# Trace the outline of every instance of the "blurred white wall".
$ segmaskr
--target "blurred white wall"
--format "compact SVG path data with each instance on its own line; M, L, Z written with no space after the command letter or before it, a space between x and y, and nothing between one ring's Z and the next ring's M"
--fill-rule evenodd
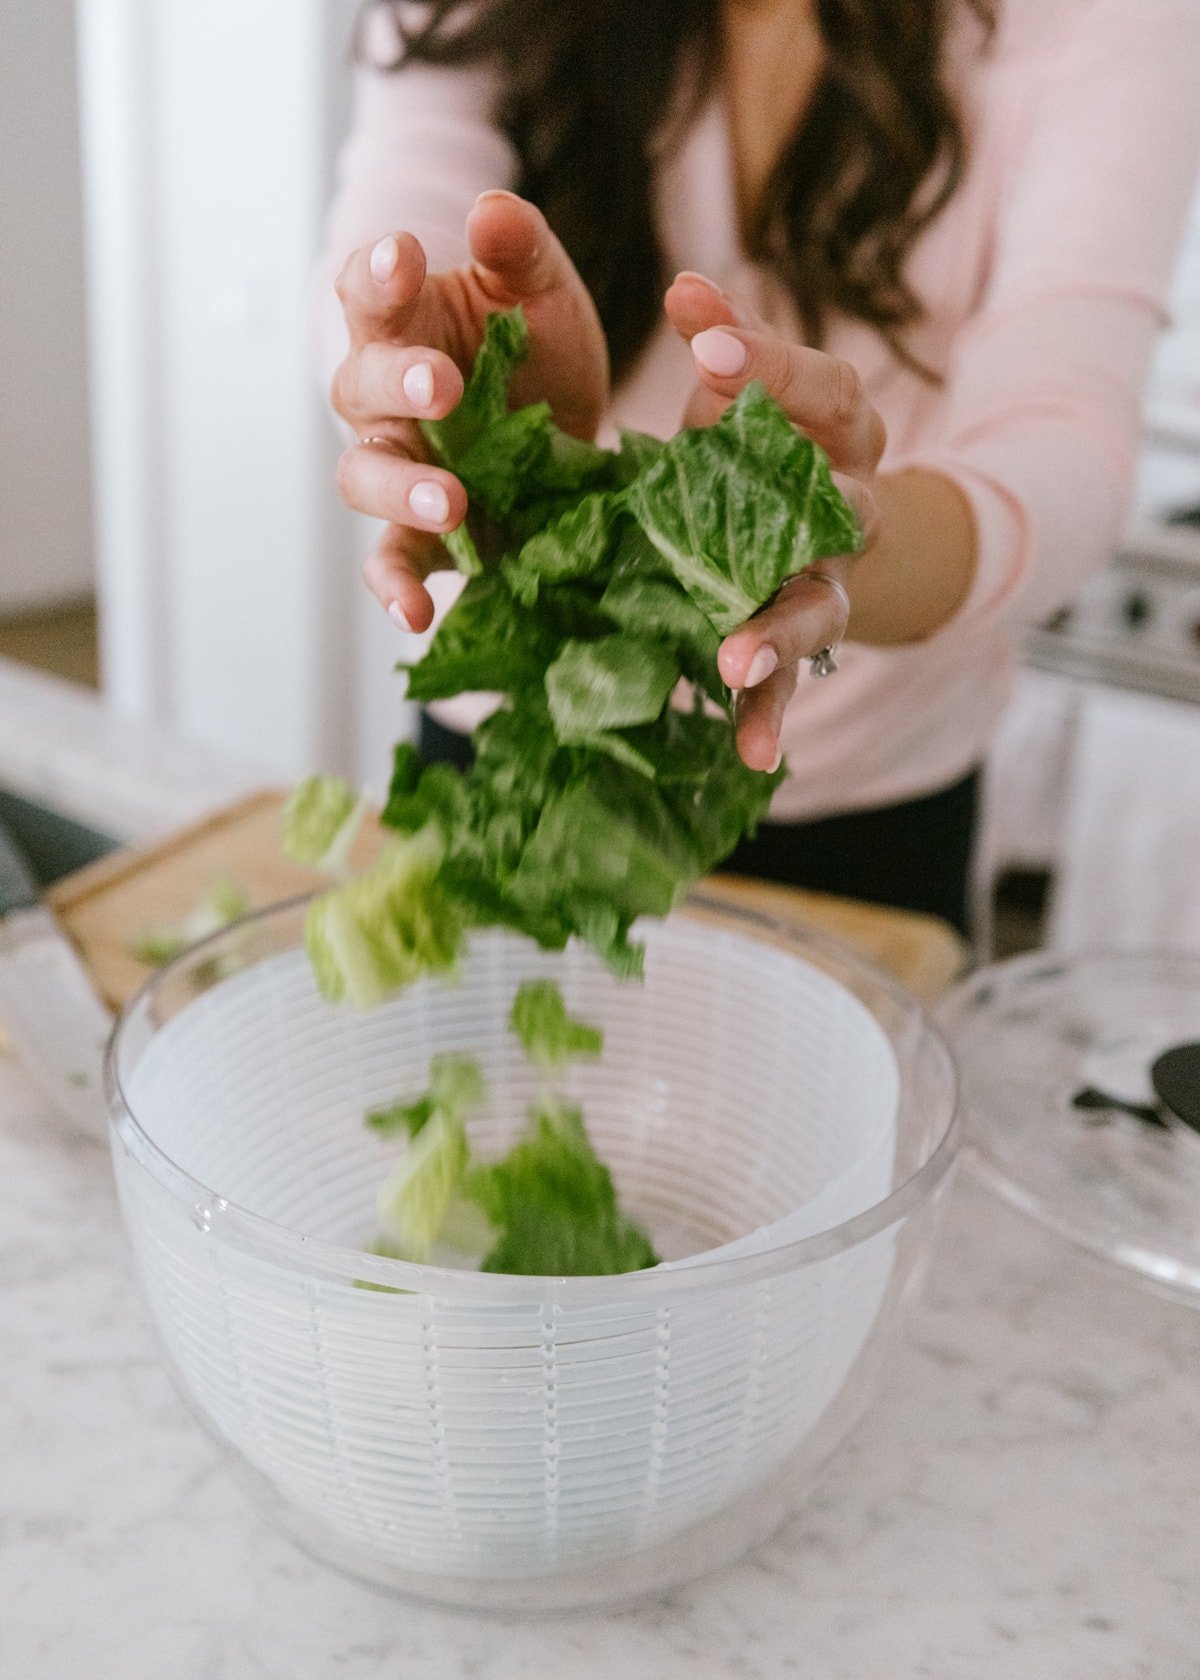
M83 263L78 148L73 0L0 0L0 611L30 608L85 595L92 584L91 488L87 417Z
M113 705L285 779L311 766L356 769L356 535L333 490L333 464L339 447L312 370L307 323L307 287L347 108L350 34L356 0L79 0L102 648L105 689Z

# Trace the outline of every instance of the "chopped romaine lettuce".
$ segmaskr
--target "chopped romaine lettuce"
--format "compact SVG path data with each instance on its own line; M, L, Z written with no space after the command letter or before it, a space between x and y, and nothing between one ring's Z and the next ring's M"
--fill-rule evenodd
M559 987L553 981L528 981L519 986L509 1017L509 1025L518 1038L528 1058L539 1068L549 1072L560 1068L572 1057L596 1058L602 1053L604 1039L602 1031L569 1015Z
M500 1162L470 1168L461 1184L465 1196L479 1206L499 1236L481 1263L484 1271L546 1276L609 1275L655 1266L658 1260L646 1233L620 1212L611 1175L594 1153L578 1109L545 1096L533 1112L529 1132Z
M313 775L300 782L290 796L283 815L283 848L286 855L297 863L339 875L344 874L349 864L349 854L360 825L365 805L346 782L338 777Z
M383 1136L406 1132L414 1139L435 1113L442 1113L460 1121L485 1098L485 1085L479 1065L473 1058L460 1054L448 1052L435 1055L430 1062L427 1089L417 1098L407 1103L398 1102L367 1113L365 1123Z
M421 975L451 970L460 951L465 921L461 908L438 876L445 850L440 831L432 824L407 840L390 840L371 870L315 900L308 911L305 942L319 985L330 999L369 1008Z
M152 966L162 966L172 961L192 945L227 926L246 914L251 906L244 886L232 878L226 877L213 882L189 914L177 922L154 924L142 930L130 943L130 952L137 960Z

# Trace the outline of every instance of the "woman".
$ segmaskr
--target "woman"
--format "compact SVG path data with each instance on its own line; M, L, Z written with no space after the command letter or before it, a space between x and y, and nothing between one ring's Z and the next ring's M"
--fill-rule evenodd
M515 395L549 400L561 426L585 438L623 424L662 434L711 420L750 378L760 379L799 427L823 445L864 526L864 550L797 579L721 647L720 670L739 695L738 750L752 767L789 763L768 823L732 860L742 870L942 914L963 928L979 766L1008 692L1020 627L1067 602L1117 539L1138 453L1139 402L1200 145L1200 13L1188 0L564 0L374 5L364 17L358 99L321 270L334 405L359 439L341 459L338 484L347 503L389 523L365 570L369 586L402 629L424 630L436 610L426 579L444 562L439 539L465 516L463 487L423 455L415 423L453 408L489 309L523 305L533 346ZM811 656L846 637L837 676L796 683Z

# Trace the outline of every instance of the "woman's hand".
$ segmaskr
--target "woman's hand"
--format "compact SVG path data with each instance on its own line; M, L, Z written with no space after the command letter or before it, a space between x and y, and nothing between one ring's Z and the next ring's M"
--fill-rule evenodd
M593 437L608 400L609 369L605 340L590 294L539 211L509 192L482 194L465 222L471 260L456 270L428 276L423 249L411 234L398 232L352 254L336 280L349 331L350 351L333 376L332 404L359 439L338 462L338 489L349 507L389 522L378 545L363 567L368 586L402 629L422 630L430 624L435 607L423 581L431 571L449 564L440 537L462 524L468 505L461 481L431 462L417 422L443 418L459 401L489 313L522 305L529 327L530 352L512 384L516 404L547 400L560 427L581 439Z
M683 420L688 426L711 424L748 381L759 380L800 430L820 444L828 454L836 483L854 510L864 536L859 555L866 555L877 543L880 525L875 493L876 471L887 439L883 422L866 398L856 371L847 363L816 350L786 342L700 275L680 274L666 294L666 310L672 325L691 345L699 383ZM742 759L753 768L772 770L779 763L781 722L803 659L841 640L847 629L847 612L840 592L802 573L784 585L770 604L723 642L717 659L723 679L739 693L737 741ZM819 571L843 584L853 601L852 573L858 562L854 556L821 560Z

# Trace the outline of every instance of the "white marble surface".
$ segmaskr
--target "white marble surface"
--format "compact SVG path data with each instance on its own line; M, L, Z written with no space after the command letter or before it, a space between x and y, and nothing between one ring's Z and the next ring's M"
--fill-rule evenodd
M1200 1312L1153 1298L1083 1261L960 1178L928 1297L884 1400L792 1526L748 1562L628 1615L552 1621L479 1620L407 1605L340 1578L300 1555L247 1507L161 1373L116 1219L106 1148L54 1121L11 1063L0 1061L0 1675L29 1680L614 1680L1192 1680L1200 1674Z

